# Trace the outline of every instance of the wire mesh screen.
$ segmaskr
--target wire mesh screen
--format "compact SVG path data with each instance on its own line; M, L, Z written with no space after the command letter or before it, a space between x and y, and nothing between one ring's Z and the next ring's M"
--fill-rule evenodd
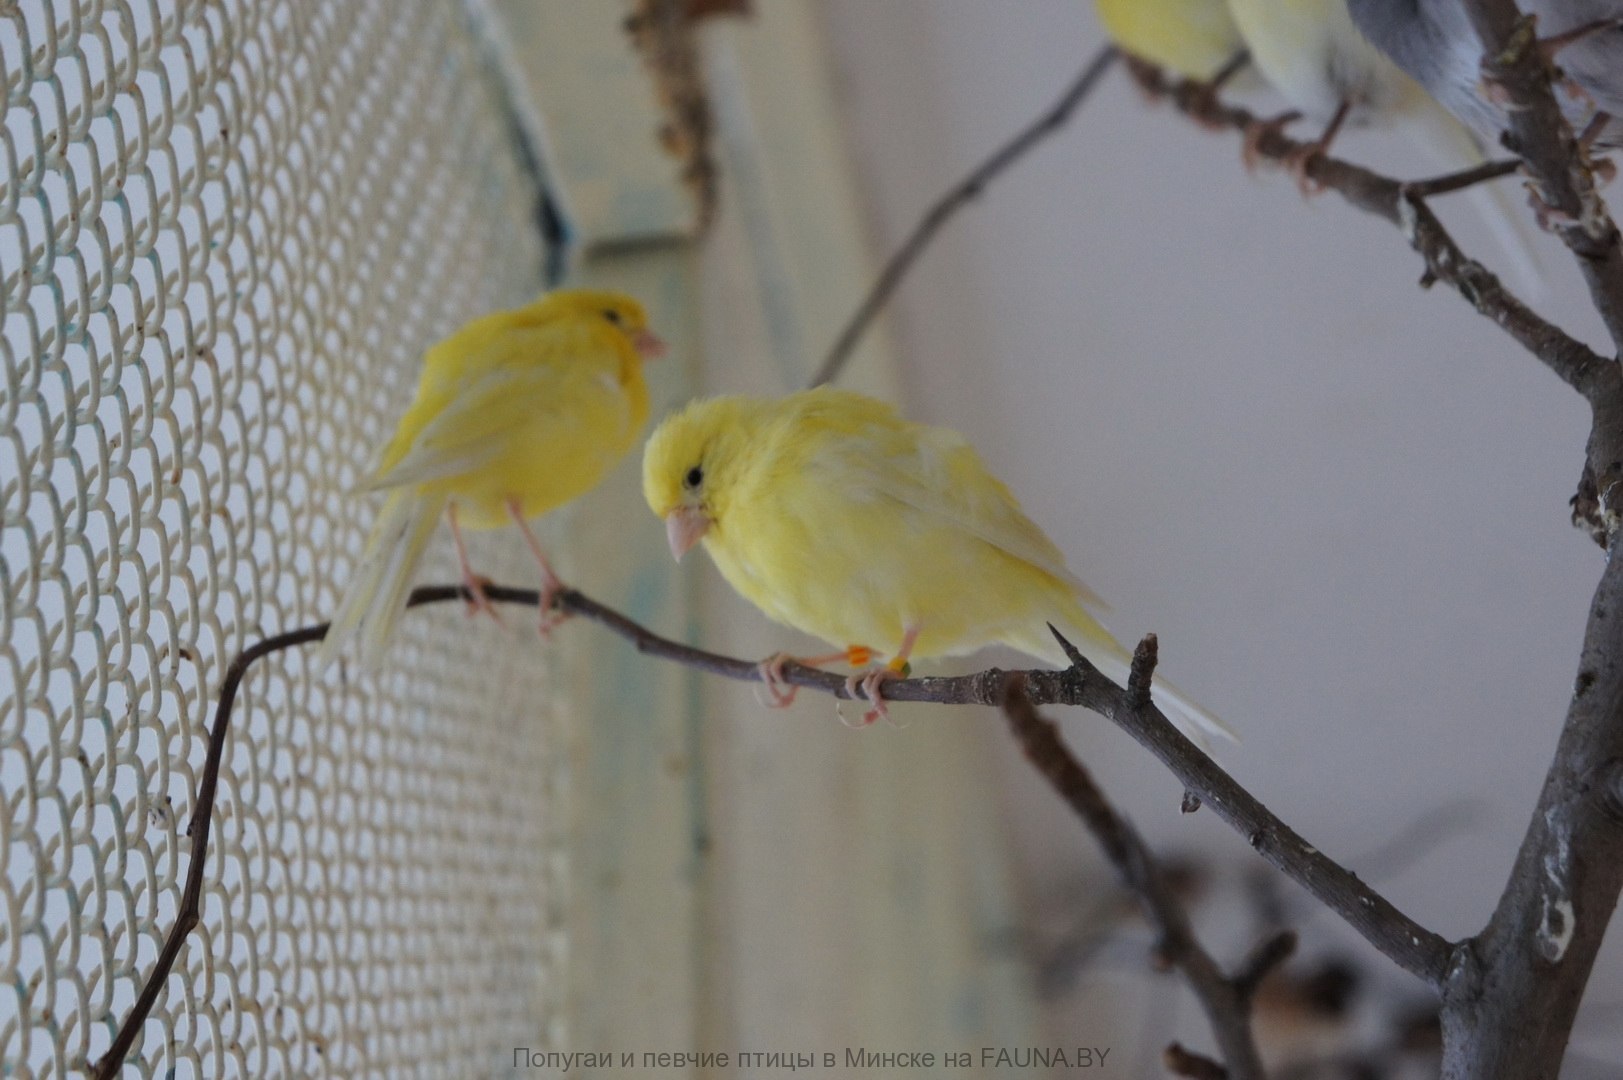
M471 315L533 296L544 252L530 224L537 193L483 52L479 10L448 0L0 0L0 58L6 106L0 141L0 528L0 1073L29 1077L73 1074L105 1050L171 927L190 856L186 829L203 758L210 706L231 655L258 636L318 620L334 608L373 510L348 494L408 398L423 348ZM556 842L557 758L550 752L543 655L532 636L468 624L448 606L407 617L387 671L368 678L313 670L307 652L274 656L247 679L226 752L201 920L166 985L125 1073L181 1076L464 1075L510 1062L513 1045L557 1045L562 855ZM522 579L519 553L496 539L477 549L488 573ZM428 573L445 580L452 565L442 545Z

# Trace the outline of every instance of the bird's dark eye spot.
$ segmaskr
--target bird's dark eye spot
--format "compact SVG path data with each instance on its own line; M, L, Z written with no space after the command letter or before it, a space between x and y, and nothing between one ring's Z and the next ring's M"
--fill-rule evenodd
M605 309L602 313L603 317L616 326L622 326L622 317L618 311L611 309Z
M696 465L689 470L684 479L684 485L690 489L695 489L701 485L703 481L703 471L701 467Z

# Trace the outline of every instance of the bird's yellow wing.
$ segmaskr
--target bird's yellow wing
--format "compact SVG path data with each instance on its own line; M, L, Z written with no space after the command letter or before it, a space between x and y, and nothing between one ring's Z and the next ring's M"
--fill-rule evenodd
M1011 491L992 474L973 447L957 431L907 422L885 405L882 415L862 417L875 403L864 403L856 437L824 442L821 453L839 459L823 465L836 470L852 488L870 490L959 529L1064 583L1087 605L1097 611L1108 611L1110 606L1067 568L1063 554L1022 509Z
M357 489L365 491L419 484L470 474L496 461L508 447L512 435L527 425L545 426L563 440L570 440L586 420L581 411L573 408L566 374L550 367L502 367L477 377L455 394L404 444L395 460L363 481Z
M1096 0L1098 15L1110 37L1127 52L1189 78L1209 81L1245 47L1229 11L1227 0Z
M478 324L440 344L429 357L417 397L383 454L380 467L357 487L370 490L443 482L494 468L560 469L565 462L545 459L523 462L508 460L527 441L618 456L642 422L646 396L623 384L622 372L633 369L637 359L598 327L563 320L546 323Z

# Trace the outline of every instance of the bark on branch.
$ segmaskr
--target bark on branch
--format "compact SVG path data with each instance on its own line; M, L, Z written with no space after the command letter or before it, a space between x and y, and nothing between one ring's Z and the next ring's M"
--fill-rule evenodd
M1533 311L1480 263L1467 257L1424 201L1426 195L1449 189L1450 185L1429 181L1407 184L1326 154L1309 159L1306 176L1356 207L1395 224L1426 264L1426 282L1441 281L1451 286L1480 313L1488 317L1588 400L1615 384L1614 364ZM1154 67L1131 61L1133 76L1149 95L1166 97L1182 112L1208 128L1261 132L1252 144L1260 158L1280 163L1308 146L1273 128L1257 128L1259 118L1245 109L1224 103L1199 83L1170 78Z
M1595 306L1608 328L1616 350L1623 353L1623 252L1617 227L1598 191L1586 155L1557 102L1552 89L1550 61L1538 42L1535 20L1520 13L1515 0L1466 0L1465 6L1484 49L1483 74L1486 92L1504 95L1509 128L1503 140L1506 147L1521 157L1534 183L1535 194L1557 231L1577 258Z
M1238 975L1228 976L1197 939L1189 918L1152 852L1130 823L1115 810L1083 764L1072 754L1060 735L1057 724L1041 715L1025 692L1024 676L1014 673L1006 677L1003 710L1016 739L1029 761L1073 810L1096 839L1126 888L1134 894L1160 936L1159 952L1182 973L1198 999L1212 1029L1226 1068L1218 1070L1232 1080L1265 1080L1265 1074L1251 1026L1251 1000L1256 984L1295 947L1295 935L1276 936L1249 957Z
M1107 716L1163 761L1190 791L1248 839L1257 852L1346 919L1393 960L1432 985L1439 985L1449 962L1450 944L1404 915L1352 873L1311 847L1178 731L1152 703L1113 683L1060 637L1074 665L1069 671L1017 671L1029 703L1078 705ZM122 1066L200 914L205 863L220 766L236 697L250 666L269 655L323 640L329 626L324 622L291 630L251 644L230 662L219 694L202 776L188 826L191 862L176 919L153 968L107 1052L87 1070L95 1080L110 1080ZM761 682L759 662L720 655L670 640L577 591L566 589L555 596L554 608L598 624L628 641L640 652L738 681ZM887 700L1002 706L1009 673L995 668L964 676L908 678L885 683ZM788 662L782 672L787 683L849 700L843 675ZM461 585L418 586L408 598L408 607L471 599ZM484 589L490 601L535 607L540 601L537 590L491 584ZM1146 664L1142 647L1134 667Z
M1486 929L1459 945L1442 989L1446 1079L1555 1080L1599 948L1623 886L1623 560L1618 559L1619 505L1623 498L1623 385L1616 360L1600 356L1533 312L1478 263L1466 258L1423 202L1438 185L1401 183L1323 156L1310 162L1309 176L1357 206L1396 223L1427 264L1427 279L1445 281L1584 396L1593 411L1586 466L1573 512L1609 554L1591 606L1576 684L1554 757L1510 877ZM1574 254L1614 345L1623 350L1623 246L1579 144L1552 94L1550 65L1536 38L1536 29L1511 0L1464 0L1485 50L1484 77L1492 92L1504 95L1510 127L1504 144L1521 158L1545 214ZM1247 130L1255 119L1193 86L1138 66L1134 73L1147 89L1170 95L1180 109L1209 125ZM1280 160L1298 145L1271 130L1259 140L1262 156Z

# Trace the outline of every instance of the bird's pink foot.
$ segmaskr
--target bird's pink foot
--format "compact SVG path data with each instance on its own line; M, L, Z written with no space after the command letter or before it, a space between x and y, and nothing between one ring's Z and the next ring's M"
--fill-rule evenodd
M854 667L865 667L873 661L873 649L863 645L850 645L843 652L811 657L795 657L779 651L757 665L757 670L770 700L762 700L758 693L756 698L764 707L783 708L793 703L799 688L787 682L784 670L786 664L792 662L803 666L816 668L843 661Z
M1300 112L1293 110L1279 115L1271 119L1256 121L1246 126L1242 148L1242 161L1247 171L1254 172L1263 158L1261 145L1264 139L1282 133L1286 127L1302 117Z
M1313 163L1324 156L1327 148L1321 141L1296 148L1285 156L1282 163L1295 179L1300 192L1305 199L1321 193L1325 190L1324 184L1312 178L1308 172Z
M506 626L499 613L487 595L486 589L493 583L487 578L469 573L464 575L462 585L468 596L465 603L464 615L468 618L473 618L481 614L487 615L499 625Z
M764 706L770 708L786 708L794 702L798 693L798 687L787 683L784 672L784 665L794 658L785 653L779 652L757 664L756 669L765 688L767 698L763 700L759 693L756 694L757 700Z
M860 724L848 726L869 726L881 719L890 720L890 713L882 693L883 682L904 678L903 670L888 666L871 668L865 672L854 674L846 679L845 690L855 701L867 700L871 706L864 714ZM845 719L842 711L841 720Z
M550 575L544 579L539 591L538 602L539 617L538 632L543 639L550 638L551 632L570 618L570 613L557 606L558 597L568 588L557 578Z

